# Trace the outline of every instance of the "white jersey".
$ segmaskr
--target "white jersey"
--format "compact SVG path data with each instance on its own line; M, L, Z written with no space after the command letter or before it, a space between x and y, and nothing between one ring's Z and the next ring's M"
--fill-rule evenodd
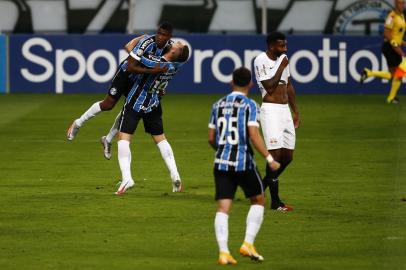
M254 67L257 83L263 98L267 93L263 86L261 82L265 80L268 80L275 76L275 74L279 67L284 57L288 57L284 54L283 54L276 59L275 61L269 58L265 52L263 52L257 56L254 61ZM289 65L287 65L282 74L280 79L279 84L287 84L290 76Z

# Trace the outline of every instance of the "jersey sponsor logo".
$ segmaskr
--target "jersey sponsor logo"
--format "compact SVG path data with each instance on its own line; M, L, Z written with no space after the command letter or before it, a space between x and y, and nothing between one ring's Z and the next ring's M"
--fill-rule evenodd
M142 54L143 52L150 44L154 42L154 39L151 37L149 38L144 41L143 42L140 46L140 50L139 51L141 51ZM138 53L138 51L136 52Z
M270 144L273 145L278 143L278 140L275 138L271 138L270 140Z
M227 160L216 158L215 161L215 163L226 165L236 167L238 164L238 162L234 162L234 161Z

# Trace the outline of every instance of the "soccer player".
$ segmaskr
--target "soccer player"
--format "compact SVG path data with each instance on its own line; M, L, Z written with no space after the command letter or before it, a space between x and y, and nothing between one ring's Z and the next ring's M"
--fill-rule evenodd
M287 52L287 41L285 35L279 32L273 32L268 35L266 40L267 46L267 51L260 54L254 59L254 66L257 83L262 95L262 102L260 114L260 120L263 134L266 146L269 152L281 165L277 171L271 171L267 166L266 175L263 181L270 187L271 201L271 209L279 211L291 211L293 208L283 203L279 197L279 177L292 160L295 146L295 128L298 128L300 123L299 113L295 98L295 91L290 76L288 59L285 53ZM291 109L293 113L293 120L292 117Z
M158 74L166 72L166 68L161 68L159 65L151 69L146 67L141 64L140 59L144 54L145 56L152 55L161 56L166 48L173 42L170 39L172 35L173 28L171 24L165 22L160 24L156 34L151 36L141 36L130 42L127 47L133 44L137 44L129 54L128 58L121 63L115 75L109 88L108 93L104 99L93 104L88 110L72 123L67 132L67 139L70 141L74 140L79 130L84 124L86 122L102 111L108 111L112 109L118 101L122 95L127 96L127 95L134 83L134 78L135 74ZM108 150L111 146L102 138L103 147ZM112 156L110 151L104 156L108 159Z
M121 184L116 193L118 195L124 194L126 190L134 186L134 181L131 174L131 157L130 142L140 120L143 120L145 131L150 134L160 150L163 158L170 172L172 182L173 192L182 192L182 183L177 168L172 149L165 136L163 128L162 117L162 111L159 94L166 86L176 73L180 66L173 62L183 63L188 59L189 53L189 49L187 45L183 45L180 41L172 45L170 50L160 59L160 63L167 61L167 72L163 74L154 74L156 75L145 74L138 76L132 88L127 97L126 102L122 111L119 127L118 140L118 159L122 177ZM151 55L149 61L155 61L154 57Z
M219 257L218 264L222 265L229 264L236 264L237 262L232 256L228 248L228 218L237 187L240 186L243 190L246 197L250 199L251 205L246 221L247 226L244 241L240 249L240 254L257 261L265 260L256 250L254 246L254 241L263 221L264 207L264 197L262 180L257 170L249 140L266 160L270 169L277 170L280 165L267 151L259 132L258 111L257 104L246 96L252 86L251 73L246 67L240 67L233 72L232 87L232 92L219 100L213 105L208 128L208 140L210 144L216 151L214 163L215 197L217 204L217 211L214 223L216 239L219 247Z
M381 50L385 57L388 65L389 71L377 71L364 68L360 81L361 85L368 77L375 77L392 80L390 92L386 100L387 104L395 104L399 103L399 99L397 98L397 94L400 87L402 78L395 75L396 69L401 63L405 54L401 48L401 46L406 46L405 40L403 40L406 24L404 16L404 8L405 0L395 0L394 2L395 8L389 14L386 19L384 27L384 41L382 45Z

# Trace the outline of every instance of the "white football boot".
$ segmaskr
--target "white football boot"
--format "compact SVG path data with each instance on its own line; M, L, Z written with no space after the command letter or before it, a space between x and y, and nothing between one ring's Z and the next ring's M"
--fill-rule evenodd
M124 194L127 190L133 187L135 183L131 178L130 180L122 181L121 182L121 183L118 189L115 193L115 194L120 196Z
M67 133L67 139L70 141L74 140L74 139L76 136L78 132L80 127L76 124L76 119L71 125L68 130Z
M112 155L111 152L111 143L110 143L106 140L106 136L102 136L100 140L100 142L102 145L105 159L110 160Z

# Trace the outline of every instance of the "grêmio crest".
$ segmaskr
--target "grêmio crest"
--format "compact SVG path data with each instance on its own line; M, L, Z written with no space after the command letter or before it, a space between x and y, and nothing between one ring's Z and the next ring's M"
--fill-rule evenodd
M368 35L372 33L383 33L383 24L387 15L389 11L394 7L384 0L362 0L354 3L345 8L337 18L334 25L334 33L345 34L349 32L355 33L357 32L364 33Z

